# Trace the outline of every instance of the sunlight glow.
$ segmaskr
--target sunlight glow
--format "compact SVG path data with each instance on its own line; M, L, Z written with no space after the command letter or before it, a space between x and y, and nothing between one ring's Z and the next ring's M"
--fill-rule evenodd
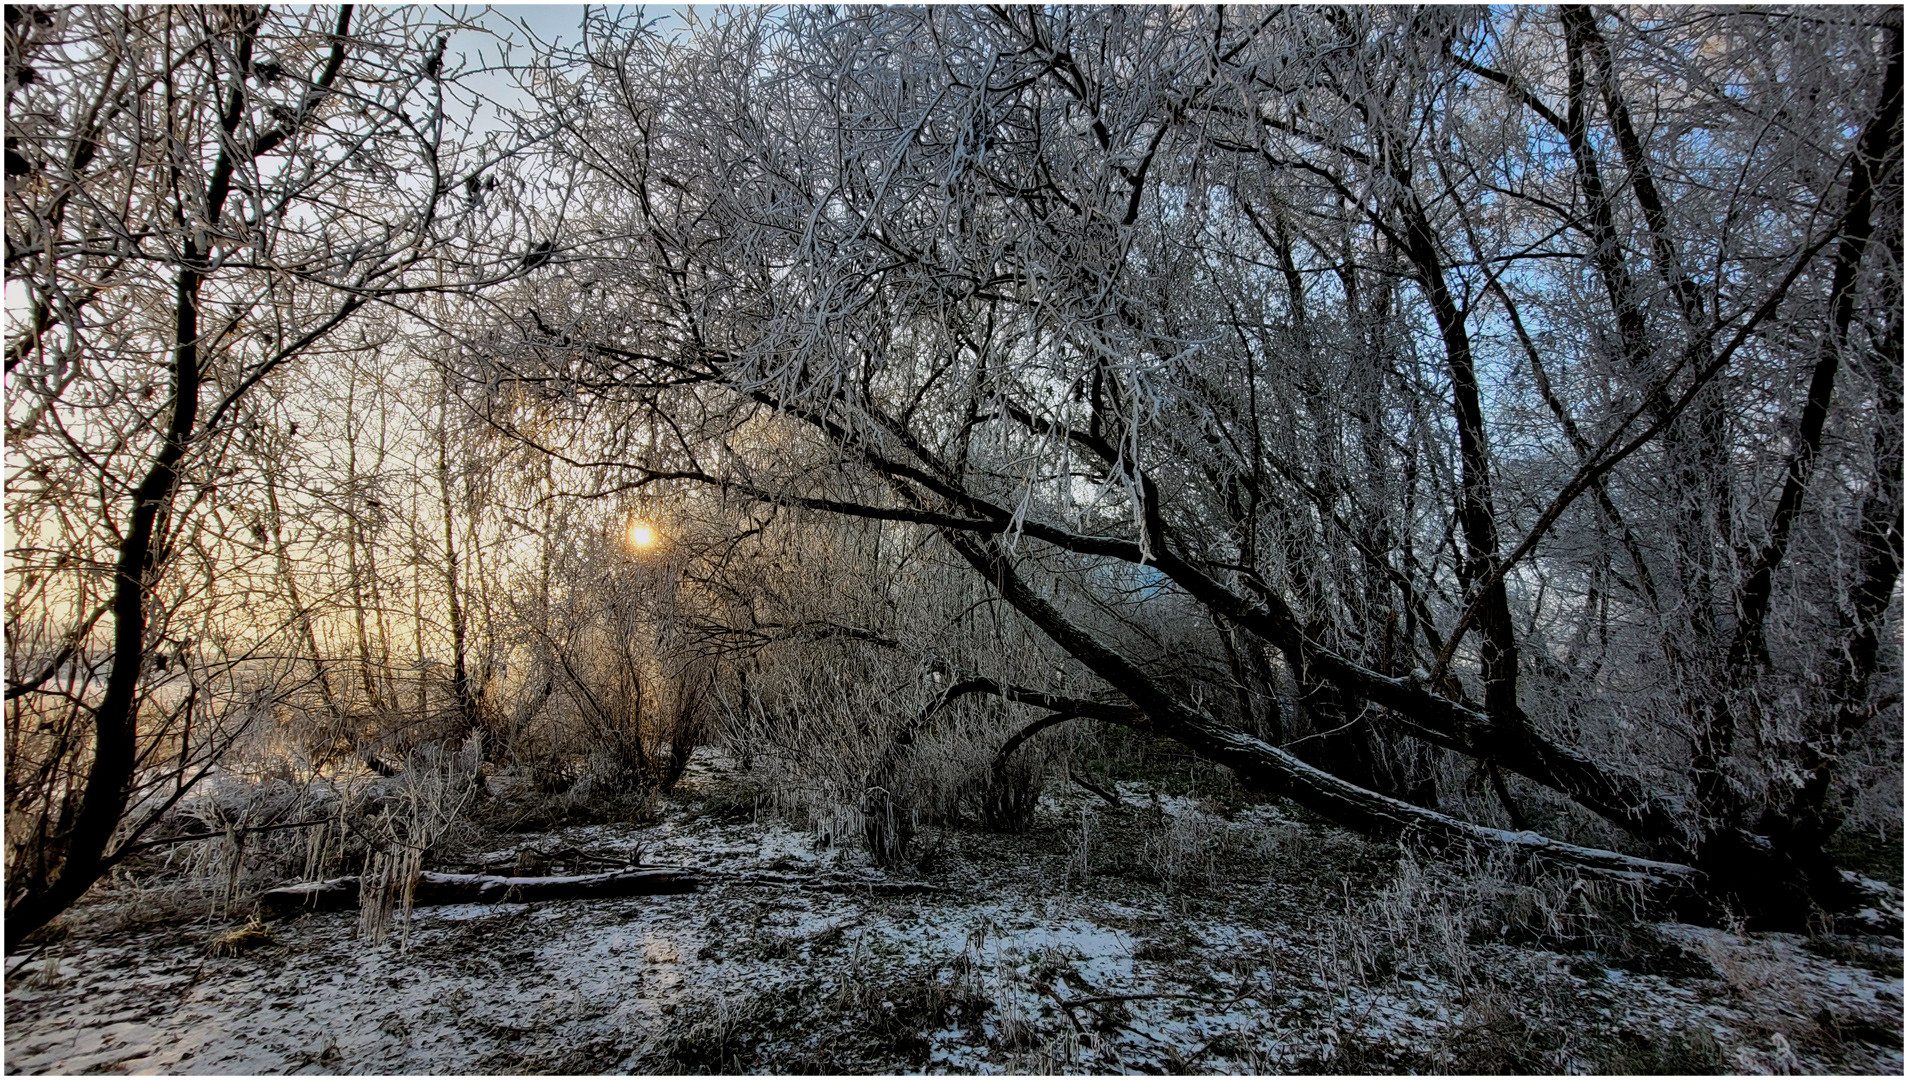
M628 532L628 539L631 546L638 550L645 550L654 546L659 538L655 529L647 523L639 520L631 523Z

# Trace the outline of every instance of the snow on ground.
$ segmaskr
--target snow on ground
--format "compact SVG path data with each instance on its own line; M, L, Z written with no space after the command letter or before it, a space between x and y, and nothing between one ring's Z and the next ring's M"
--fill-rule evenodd
M113 932L111 920L76 920L73 936L8 971L4 1057L8 1073L289 1073L939 1072L1902 1071L1900 946L1826 948L1791 935L1741 934L1673 924L1634 929L1657 951L1644 960L1497 942L1385 936L1366 910L1397 874L1395 852L1255 806L1225 820L1187 799L1157 798L1129 783L1120 811L1062 792L1023 837L948 830L923 881L941 892L874 896L850 883L888 879L857 853L818 846L815 834L777 821L718 822L676 799L656 825L596 825L500 839L474 862L567 846L711 872L696 895L421 909L381 946L356 938L356 914L312 914L274 924L275 943L236 957L209 956L206 943L232 923ZM1164 875L1148 864L1200 843L1191 875Z

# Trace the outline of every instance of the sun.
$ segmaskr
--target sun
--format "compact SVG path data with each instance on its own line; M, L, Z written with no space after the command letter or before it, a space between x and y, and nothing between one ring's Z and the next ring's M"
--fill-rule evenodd
M639 520L631 523L628 532L629 543L634 549L643 550L654 546L659 538L655 529L647 523Z

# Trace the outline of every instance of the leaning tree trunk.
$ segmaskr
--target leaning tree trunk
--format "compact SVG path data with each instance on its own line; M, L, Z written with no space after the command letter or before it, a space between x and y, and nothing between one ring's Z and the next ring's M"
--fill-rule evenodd
M1251 788L1293 800L1340 823L1374 835L1392 837L1409 833L1434 844L1505 849L1590 870L1621 874L1662 886L1693 886L1702 875L1690 866L1566 844L1531 832L1510 832L1483 827L1356 786L1239 730L1233 729L1179 698L1071 620L1026 584L996 541L967 534L948 532L945 537L966 561L996 585L1004 598L1064 649L1133 702L1145 721L1123 721L1174 739L1208 759L1227 766Z
M183 269L177 284L172 413L164 442L134 494L133 516L120 545L114 580L114 654L104 698L94 710L94 749L74 826L65 838L59 862L45 882L8 899L5 935L5 950L11 953L21 941L75 902L105 872L107 851L124 811L135 769L139 682L147 653L145 641L147 599L160 567L154 538L177 485L179 467L189 445L199 404L198 293L202 278L196 269Z
M163 443L133 495L133 515L120 545L113 581L114 653L103 700L94 710L94 750L72 829L65 837L58 865L44 882L8 899L4 947L10 954L23 939L73 904L107 870L107 851L123 814L135 771L139 685L147 654L145 638L148 597L159 572L160 554L154 542L178 485L179 468L191 441L198 411L201 368L199 349L199 295L204 254L188 239L175 292L175 345L173 354L171 414ZM222 160L221 173L229 179L230 164Z

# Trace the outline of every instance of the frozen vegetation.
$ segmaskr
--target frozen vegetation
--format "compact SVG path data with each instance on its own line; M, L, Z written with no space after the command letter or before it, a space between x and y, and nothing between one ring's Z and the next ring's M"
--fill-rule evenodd
M5 5L5 1065L13 1072L1901 1072L1903 1068L1903 10L1885 6L787 6L501 10L395 5Z
M267 936L228 956L213 945L246 921L156 915L189 894L163 875L117 883L71 914L63 937L10 967L6 1064L9 1072L431 1073L812 1072L1893 1072L1902 1070L1900 942L1722 930L1625 918L1620 896L1584 896L1580 878L1515 884L1482 868L1441 867L1221 790L1190 794L1184 777L1119 783L1120 808L1075 788L1045 798L1027 834L932 829L923 866L895 874L755 807L754 794L728 763L697 769L652 821L477 834L451 865L516 863L520 852L577 852L702 870L705 886L694 895L416 908L381 945L367 942L351 912L273 919ZM505 775L485 816L502 824L525 812ZM868 883L922 885L933 891L874 896Z

